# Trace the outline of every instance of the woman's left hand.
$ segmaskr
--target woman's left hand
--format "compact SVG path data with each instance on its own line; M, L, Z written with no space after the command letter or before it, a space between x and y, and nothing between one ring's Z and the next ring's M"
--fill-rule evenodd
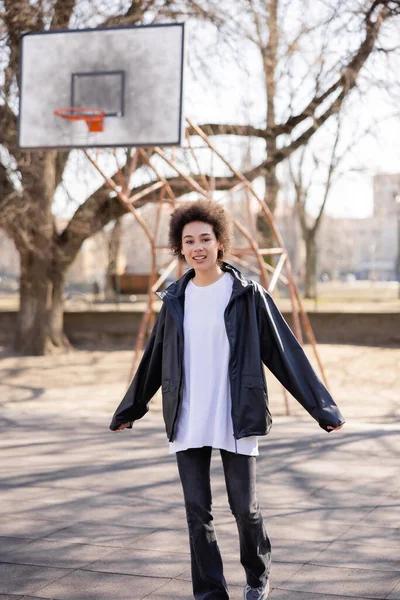
M336 427L328 426L327 425L327 429L331 431L336 431L342 428L343 426L343 424L340 425Z

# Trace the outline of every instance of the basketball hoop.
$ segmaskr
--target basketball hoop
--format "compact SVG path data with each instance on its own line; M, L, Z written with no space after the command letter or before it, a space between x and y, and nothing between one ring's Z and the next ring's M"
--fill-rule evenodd
M87 125L89 132L93 133L102 132L104 131L104 124L105 112L102 110L94 108L80 107L67 107L54 110L54 115L70 121L85 121Z

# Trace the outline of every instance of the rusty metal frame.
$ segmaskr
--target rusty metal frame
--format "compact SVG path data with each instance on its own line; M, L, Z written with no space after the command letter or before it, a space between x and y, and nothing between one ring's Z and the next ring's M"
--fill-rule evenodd
M187 118L188 127L193 134L200 137L206 145L201 147L209 150L211 157L211 166L216 156L226 165L236 180L226 193L214 200L213 195L215 189L213 169L208 178L201 170L197 156L189 135L186 136L187 146L178 151L189 151L199 172L196 177L185 172L179 163L175 149L171 150L169 155L161 148L137 148L126 165L122 168L118 166L115 177L118 184L104 173L97 161L97 154L94 158L86 149L84 152L90 162L103 177L107 185L116 195L119 200L134 217L145 233L150 245L152 258L152 265L149 283L147 306L141 321L135 347L134 358L129 378L131 379L137 367L146 336L154 324L155 313L153 296L171 272L176 271L179 278L183 273L183 263L176 258L169 263L162 275L158 277L157 250L166 248L157 244L157 235L163 202L167 202L175 206L178 200L166 178L162 176L150 158L155 155L176 172L179 178L185 181L189 189L209 201L218 201L236 191L244 190L247 214L251 216L251 198L255 199L272 232L277 247L260 249L254 234L254 227L252 223L249 230L237 219L233 219L233 224L248 242L248 246L233 247L230 254L233 260L259 275L262 284L271 294L275 289L278 281L287 286L292 309L292 316L294 332L299 342L303 344L302 326L316 358L322 378L327 386L327 378L318 352L314 335L295 282L288 254L272 213L264 201L255 191L251 183L241 172L234 168L216 148L207 135L196 125ZM138 201L159 190L159 204L154 231L150 229L134 205ZM137 167L139 156L156 178L137 194L129 195L130 180ZM264 256L277 256L277 263L275 267L265 262ZM257 268L244 259L243 255L253 256L256 260Z

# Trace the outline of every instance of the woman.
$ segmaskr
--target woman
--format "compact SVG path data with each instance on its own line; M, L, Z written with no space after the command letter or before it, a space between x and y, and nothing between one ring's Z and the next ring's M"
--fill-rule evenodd
M137 372L124 398L115 413L110 428L119 432L147 413L149 401L162 385L163 412L171 453L175 453L184 495L190 542L193 593L196 600L225 600L229 598L222 562L214 531L211 509L210 464L212 448L220 449L230 507L237 523L240 543L240 558L246 574L243 600L263 600L268 597L271 559L271 544L264 527L256 496L256 457L258 453L258 436L268 434L271 424L263 362L326 431L341 429L344 419L329 393L315 374L300 346L269 295L260 285L243 277L241 273L222 260L231 243L231 227L228 215L220 205L203 200L180 206L172 215L170 223L170 243L172 252L192 268L160 294L163 304Z

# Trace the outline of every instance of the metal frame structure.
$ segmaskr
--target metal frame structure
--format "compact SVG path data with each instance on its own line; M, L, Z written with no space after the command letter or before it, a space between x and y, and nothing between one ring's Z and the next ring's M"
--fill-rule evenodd
M215 185L212 172L206 176L202 171L199 160L188 133L185 148L172 149L169 153L157 146L151 149L137 148L125 168L125 174L119 169L114 180L107 176L99 165L95 156L87 150L83 150L90 162L103 177L109 188L115 193L119 200L134 217L143 230L150 244L152 259L152 267L148 294L147 307L143 315L136 343L134 358L130 374L131 379L137 367L146 334L150 332L155 321L154 295L172 271L178 268L178 275L183 275L183 266L176 257L166 265L157 265L157 250L166 248L157 244L157 240L162 207L165 202L175 205L179 201L161 170L151 159L156 156L170 171L175 172L185 185L186 191L194 192L200 197L214 202ZM188 130L202 141L202 149L206 148L210 153L212 166L216 160L230 171L230 183L226 190L226 195L241 190L245 192L248 214L252 213L250 203L252 199L256 201L273 235L276 245L271 248L260 248L257 242L255 232L247 228L237 219L233 218L233 225L247 241L248 245L232 247L229 257L241 266L245 267L259 276L261 284L271 293L275 290L278 281L288 287L292 310L293 328L299 343L303 344L302 326L308 341L311 345L323 380L327 386L327 378L318 352L314 335L295 282L288 254L272 213L264 201L255 191L251 182L226 159L202 130L188 119L186 119ZM159 195L158 208L155 229L151 230L135 206L138 201L158 191ZM129 195L130 181L137 167L139 157L143 163L147 165L154 179L139 192ZM185 173L183 162L177 159L177 152L188 152L197 169L197 175ZM264 256L275 257L276 265L272 266L264 261ZM157 277L159 267L164 269L162 275ZM287 413L288 409L287 397L285 395Z

